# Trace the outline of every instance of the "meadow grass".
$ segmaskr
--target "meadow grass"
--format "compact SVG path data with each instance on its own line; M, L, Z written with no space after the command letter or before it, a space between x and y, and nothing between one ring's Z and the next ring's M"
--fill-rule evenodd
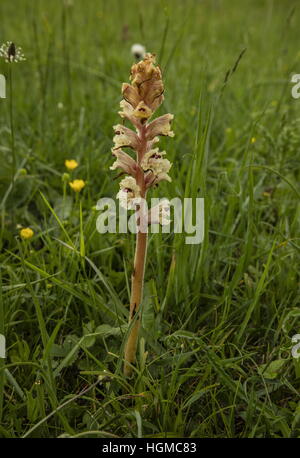
M292 336L300 332L299 289L300 101L291 98L291 73L300 73L299 27L300 14L295 2L284 0L237 0L203 1L73 0L73 5L57 0L3 0L0 5L0 42L12 40L23 49L28 61L12 65L14 98L0 99L1 284L0 305L0 333L7 337L7 359L0 359L0 437L300 437L299 360L291 356ZM133 60L129 49L135 41L144 44L149 51L156 53L164 75L166 99L159 112L174 113L175 140L162 142L172 163L172 183L162 184L153 195L169 197L205 197L205 239L201 245L185 245L185 234L150 235L141 333L135 375L126 379L122 374L122 359L127 328L134 235L97 233L95 204L100 197L115 197L119 186L110 173L113 126L117 121L122 82L126 80ZM77 195L63 179L65 159L75 158L80 166L69 175L86 181L86 187ZM33 228L34 237L26 241L19 238L19 226ZM10 101L13 105L15 165L11 150ZM8 65L1 61L0 72L8 77Z

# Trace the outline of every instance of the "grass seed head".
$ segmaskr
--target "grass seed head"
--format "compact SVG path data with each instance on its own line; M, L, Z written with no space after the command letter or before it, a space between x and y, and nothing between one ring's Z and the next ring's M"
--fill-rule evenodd
M6 41L8 42L2 44L0 48L0 57L4 58L6 63L15 63L20 62L26 60L21 47L16 47L16 46L13 42L9 41Z

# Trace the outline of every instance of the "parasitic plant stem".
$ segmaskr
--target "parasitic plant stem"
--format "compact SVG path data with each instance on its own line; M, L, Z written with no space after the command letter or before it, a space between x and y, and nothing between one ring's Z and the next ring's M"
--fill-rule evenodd
M132 285L130 306L129 323L130 325L138 312L136 320L131 329L125 347L125 354L124 375L131 375L132 371L132 365L135 361L138 336L139 332L141 317L139 311L143 296L143 289L145 266L147 251L147 233L138 232L136 236L136 246L134 268L132 275Z

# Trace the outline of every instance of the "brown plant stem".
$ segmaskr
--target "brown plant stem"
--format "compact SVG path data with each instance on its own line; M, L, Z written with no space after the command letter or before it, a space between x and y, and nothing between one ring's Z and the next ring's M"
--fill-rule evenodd
M136 353L141 317L139 309L143 298L143 290L145 267L147 251L147 240L148 236L147 232L141 232L138 230L136 237L136 245L134 263L134 267L132 275L132 282L130 306L129 321L129 327L138 312L136 320L131 329L125 346L124 359L125 357L124 372L124 376L130 376L133 370L132 366L136 359ZM145 128L144 126L139 129L139 135L141 142L141 147L137 153L138 165L139 165L146 151L147 145L145 134ZM146 195L144 173L140 169L137 174L136 180L141 190L141 197L145 199ZM140 220L140 227L143 227L143 225Z
M141 318L139 310L143 294L143 288L145 264L147 248L147 233L137 232L136 247L134 269L132 276L132 286L130 306L129 326L138 312L139 314L130 331L125 349L125 356L124 375L129 376L132 372L132 365L135 361L136 357L136 351Z

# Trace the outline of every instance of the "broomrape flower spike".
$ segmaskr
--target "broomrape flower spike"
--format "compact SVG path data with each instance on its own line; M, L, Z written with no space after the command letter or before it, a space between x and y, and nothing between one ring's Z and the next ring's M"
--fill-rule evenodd
M113 139L114 145L112 153L116 160L109 169L120 169L128 175L120 181L120 190L117 195L121 206L128 209L136 209L139 200L145 199L150 188L156 185L162 180L171 181L171 177L168 174L172 165L170 161L164 157L167 152L159 151L159 147L153 147L159 142L159 136L175 136L170 126L174 115L166 114L150 121L156 111L164 100L164 89L161 70L155 63L155 55L147 53L142 60L132 66L130 76L130 83L123 83L122 88L123 99L120 103L121 110L118 115L131 123L133 130L120 124L114 126L115 135ZM129 319L129 324L132 323L126 344L124 357L125 361L124 372L126 376L131 375L136 356L136 350L140 324L140 305L142 301L144 276L147 246L147 230L140 229L151 223L169 224L169 204L165 202L149 210L148 214L139 213L136 219L139 224L137 228L135 256L132 277ZM123 151L125 147L128 153ZM138 210L142 206L138 204Z
M8 42L2 44L0 48L0 56L5 59L5 62L10 63L15 63L20 62L26 60L21 47L16 47L16 46L13 42L9 41L6 41Z

